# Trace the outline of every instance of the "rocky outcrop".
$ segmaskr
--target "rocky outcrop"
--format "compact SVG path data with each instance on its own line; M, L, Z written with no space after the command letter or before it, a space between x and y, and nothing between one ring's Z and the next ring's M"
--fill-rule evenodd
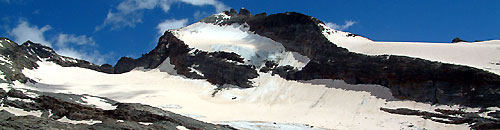
M350 84L376 84L385 86L391 89L393 96L400 99L404 99L442 104L458 104L462 105L486 107L491 106L500 106L500 101L496 100L500 98L500 76L478 69L470 67L429 61L421 59L402 56L369 56L350 52L346 49L335 45L323 36L322 31L325 29L317 25L322 22L310 16L293 12L275 14L267 16L263 15L244 15L226 12L232 19L224 19L214 20L210 17L201 21L205 22L223 25L237 23L241 24L246 23L250 26L250 30L262 36L264 36L283 44L287 51L297 52L312 59L301 71L284 67L280 67L273 72L287 79L292 80L333 79L340 79Z
M22 72L23 69L33 69L39 67L36 63L37 60L38 62L38 58L34 56L28 54L28 52L22 48L16 43L6 38L0 38L0 58L1 56L0 64L0 68L1 74L0 83L11 83L14 81L19 81L23 83L25 83L32 80L26 77L25 76Z
M452 42L453 43L464 42L468 42L466 41L461 39L457 37L453 39Z
M85 60L77 59L60 55L55 52L52 48L42 45L38 43L34 43L30 41L28 41L19 46L25 51L34 58L41 58L36 60L41 61L42 59L46 61L50 61L64 67L78 67L90 69L101 72L108 73L113 73L113 68L108 64L101 65L97 65Z
M152 69L158 67L167 57L171 61L165 61L175 66L176 73L187 77L195 79L205 79L209 82L220 87L226 85L232 85L244 88L252 87L252 82L248 80L255 78L258 76L257 72L253 66L243 65L240 63L244 63L243 58L235 53L219 52L207 52L191 48L168 31L164 35L160 37L159 41L156 47L150 52L137 59L128 58L128 57L121 58L115 66L115 73L120 73L127 72L137 67L142 67L146 69Z
M80 95L40 92L31 90L21 91L15 89L11 89L6 94L2 94L3 96L1 103L2 107L8 107L20 109L27 111L40 111L44 113L41 117L31 116L16 116L4 110L0 112L0 127L3 129L88 129L177 129L176 127L181 126L190 129L228 129L235 129L226 125L218 125L207 123L147 105L131 103L120 103L106 98L96 97L116 106L116 109L108 110L104 110L92 105L85 105L82 99L89 95ZM75 121L89 120L98 121L96 124L74 124L57 121L62 118L66 118ZM142 122L152 123L149 125L145 125ZM4 91L2 88L0 91Z
M431 112L419 110L414 110L406 108L398 108L394 109L386 108L380 108L380 110L390 113L395 114L402 115L406 115L419 116L425 119L428 119L436 122L450 124L461 124L468 123L472 129L500 129L500 118L491 116L489 117L482 117L478 114L483 113L488 113L488 111L486 110L475 112L467 112L458 110L454 110L436 109L435 112ZM494 111L497 112L499 111Z

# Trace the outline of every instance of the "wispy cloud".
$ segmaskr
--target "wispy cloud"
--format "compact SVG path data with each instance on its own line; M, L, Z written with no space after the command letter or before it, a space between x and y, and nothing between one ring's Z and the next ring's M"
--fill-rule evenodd
M345 30L357 23L358 22L352 21L348 20L350 21L345 21L345 24L344 25L340 25L335 23L330 22L326 22L325 25L333 29L340 30Z
M98 65L106 63L106 59L112 58L110 54L102 54L98 51L94 50L95 51L89 51L81 50L69 47L66 48L61 48L56 50L56 51L58 54L70 57L79 59L83 59L91 62Z
M88 45L92 46L96 45L96 43L93 39L92 37L88 37L85 35L79 35L79 36L72 34L60 34L56 37L55 42L56 40L55 45L60 48L63 48L68 46L68 44L86 45Z
M181 0L181 2L182 2L194 5L199 6L209 5L215 7L216 11L217 12L221 12L229 8L228 6L221 2L216 0Z
M198 6L213 6L218 13L229 8L229 7L219 1L215 0L125 0L118 5L115 9L109 10L106 18L103 23L95 28L96 31L109 27L112 30L124 27L135 27L136 24L142 22L143 15L145 10L150 10L158 8L162 9L164 13L168 13L172 4L175 3L179 3L179 2L193 5Z
M174 19L169 19L167 20L166 20L157 25L158 32L161 36L166 30L171 29L175 29L183 27L187 25L188 20L186 19L178 19L180 20Z
M99 64L106 63L106 59L111 58L109 54L102 54L94 48L88 50L84 49L90 47L95 47L96 43L93 38L85 35L81 35L67 34L60 33L50 38L46 37L45 33L51 29L51 25L46 25L40 28L38 26L32 25L25 21L20 21L18 25L13 29L8 31L9 35L13 36L15 42L21 44L28 40L33 42L42 44L54 48L56 52L62 55L71 57L81 59L87 60L93 63Z
M20 44L28 40L30 40L34 42L37 42L50 47L51 45L52 47L51 42L45 39L44 32L45 32L51 29L51 27L50 25L46 25L40 28L37 26L35 26L29 25L29 23L25 21L20 21L20 23L14 28L8 32L8 34L14 37L14 41Z

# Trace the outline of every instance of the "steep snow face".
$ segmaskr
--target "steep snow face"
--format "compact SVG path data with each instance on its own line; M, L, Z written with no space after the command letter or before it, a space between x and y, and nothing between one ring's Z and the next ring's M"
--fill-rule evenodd
M373 85L349 85L341 81L312 81L308 83L289 81L267 73L261 73L259 77L253 80L258 87L246 89L231 88L222 90L212 98L212 93L216 87L204 80L189 79L161 72L161 68L149 70L134 70L130 72L121 74L106 74L87 69L75 67L62 67L50 62L38 62L40 68L33 70L26 69L22 71L29 77L37 80L38 84L15 84L14 87L25 89L35 89L40 91L64 93L85 94L109 98L121 102L146 104L196 118L200 120L217 123L229 124L239 128L305 128L310 125L314 128L343 129L413 129L417 128L436 129L469 129L466 124L453 125L438 123L415 116L408 116L394 115L381 111L379 107L392 108L398 108L403 107L424 110L432 110L436 107L454 109L447 106L438 106L410 101L387 101L391 99L389 90L381 86ZM98 104L98 106L106 106L101 100L96 98L93 104ZM326 85L314 85L318 82L331 82Z
M430 43L408 42L375 42L359 36L351 37L348 36L349 33L335 30L329 28L323 24L318 25L326 29L322 32L328 40L339 46L347 49L352 52L370 55L396 55L414 57L446 63L469 66L481 69L500 75L500 40L496 40L480 42L468 43L463 42L461 43Z
M286 52L282 44L248 31L250 27L246 24L241 25L239 24L235 24L222 26L209 23L198 22L181 29L175 30L171 30L175 36L185 42L189 47L205 51L212 52L218 51L231 52L238 54L244 58L246 63L254 66L259 67L263 64L265 60L270 60L275 61L281 65L291 65L298 68L301 68L306 65L309 60L308 58L291 52Z

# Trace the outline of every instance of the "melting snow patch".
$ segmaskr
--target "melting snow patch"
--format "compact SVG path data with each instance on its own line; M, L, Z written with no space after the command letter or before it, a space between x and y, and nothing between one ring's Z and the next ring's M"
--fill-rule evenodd
M138 122L139 124L144 125L150 125L154 123L149 122Z
M2 89L6 92L10 91L11 88L9 84L7 83L0 83L0 89ZM1 74L0 75L0 79L3 79L3 76L5 75Z
M81 99L85 102L87 103L83 103L81 104L95 106L97 108L99 108L105 110L112 110L116 109L116 106L113 106L112 104L105 102L107 101L101 98L90 96L83 96Z
M35 103L33 100L29 99L24 99L13 97L7 97L7 100L14 101L20 101L30 103Z
M96 120L81 120L79 121L75 120L71 120L69 119L65 116L61 118L56 121L63 122L74 124L85 124L92 125L98 123L102 123L102 121Z
M176 128L179 130L190 130L186 128L187 127L181 126L177 126Z
M11 107L0 106L0 111L3 110L7 111L17 116L25 116L30 115L38 117L41 117L42 113L40 110L34 111L26 111L22 109Z

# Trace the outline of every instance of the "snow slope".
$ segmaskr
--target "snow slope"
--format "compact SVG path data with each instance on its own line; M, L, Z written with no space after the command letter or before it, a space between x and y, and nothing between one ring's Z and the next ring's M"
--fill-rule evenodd
M324 28L328 28L323 31L323 33L327 39L339 46L345 48L352 52L370 55L396 55L414 57L446 63L469 66L481 69L500 75L500 40L495 40L470 43L460 42L462 43L431 43L409 42L375 42L360 36L352 37L347 36L348 33L331 29L323 24L319 24Z
M31 79L37 79L38 84L22 84L18 83L14 86L23 89L35 89L39 91L95 95L109 98L120 102L141 103L150 105L196 118L200 120L216 123L232 124L236 127L244 128L250 126L254 128L265 128L269 127L284 128L293 127L284 125L297 124L304 124L292 126L313 126L313 128L344 129L415 129L419 128L434 129L468 129L468 125L453 125L438 123L415 116L404 116L390 114L379 110L380 107L392 108L397 107L404 107L425 110L433 110L437 107L444 108L451 108L447 106L437 106L409 101L387 101L386 99L374 96L389 92L384 87L373 85L349 85L342 82L334 82L328 86L284 80L278 76L261 73L261 76L253 80L258 87L246 89L230 88L220 92L214 97L210 96L216 87L203 80L188 79L162 72L158 69L146 70L135 70L122 74L106 74L87 69L72 67L62 67L50 62L39 62L40 68L33 70L22 70ZM354 91L350 88L362 88L364 87L377 89L372 91ZM285 126L270 126L270 122L276 122Z
M233 52L242 56L245 60L246 64L250 64L259 67L264 63L263 60L270 60L277 61L281 65L290 65L298 68L302 68L309 62L308 58L297 53L286 52L282 44L248 31L250 27L246 24L241 25L239 24L235 24L224 26L216 25L209 23L198 22L183 28L175 30L170 30L176 37L185 42L189 47L198 49L209 52L222 51L229 52Z

